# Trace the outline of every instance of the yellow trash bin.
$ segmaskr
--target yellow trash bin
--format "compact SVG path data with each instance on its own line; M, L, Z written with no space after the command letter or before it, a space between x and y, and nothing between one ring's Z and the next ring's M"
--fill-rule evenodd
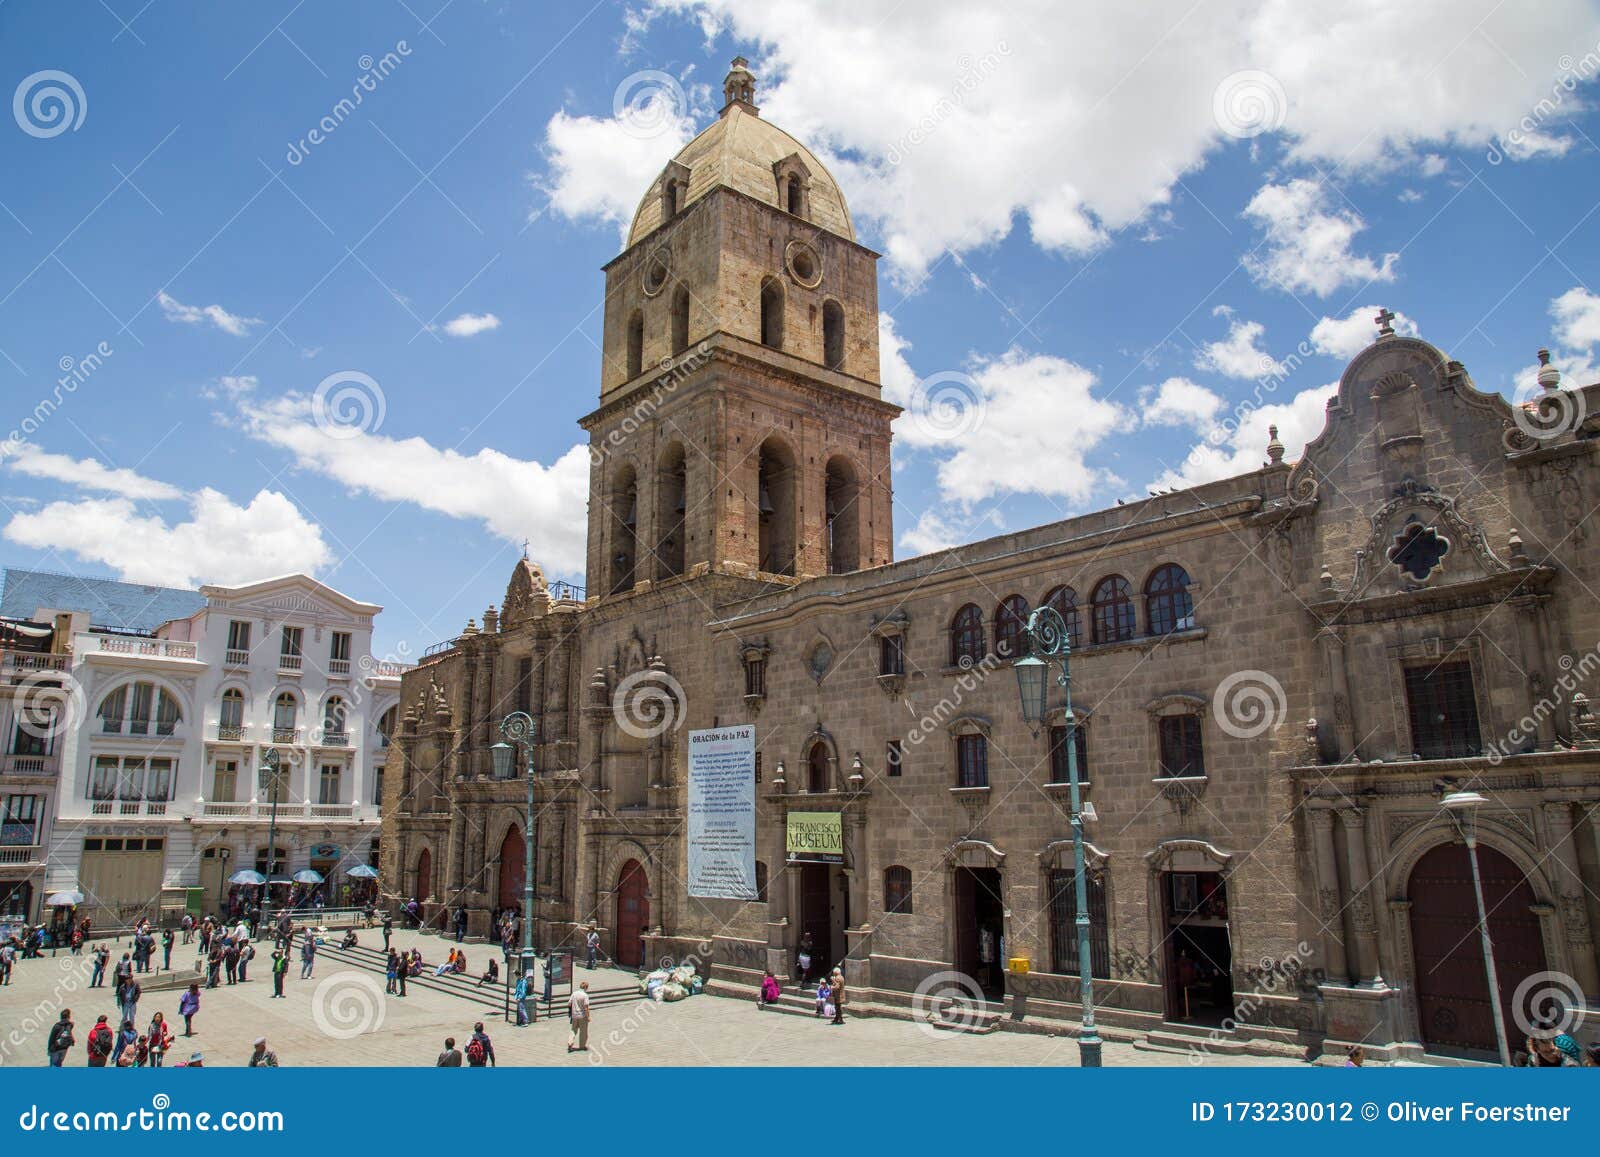
M1028 957L1020 956L1010 958L1009 963L1009 968L1012 973L1017 974L1028 974L1030 971L1030 960Z

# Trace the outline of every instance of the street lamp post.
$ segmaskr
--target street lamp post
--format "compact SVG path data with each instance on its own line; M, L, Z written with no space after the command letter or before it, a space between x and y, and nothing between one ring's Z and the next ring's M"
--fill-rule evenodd
M270 904L270 887L276 855L275 833L276 825L276 816L282 784L281 756L275 747L266 752L263 765L259 771L259 787L261 793L267 795L270 801L269 832L265 874L267 882L262 889Z
M1063 616L1048 606L1033 610L1024 629L1025 655L1013 663L1025 721L1036 731L1047 715L1050 665L1059 665L1058 683L1064 694L1065 745L1070 791L1070 819L1072 827L1077 946L1082 1013L1079 1037L1081 1067L1101 1067L1102 1044L1095 1025L1090 925L1079 770L1076 757L1075 732L1076 724L1070 696L1070 640Z
M520 976L527 976L534 968L536 957L533 935L535 892L536 819L535 814L535 758L534 747L537 737L537 723L527 712L517 711L507 715L501 722L502 741L491 748L497 778L510 779L514 769L514 757L520 751L523 757L527 790L524 835L525 869Z
M1474 791L1451 791L1443 797L1442 802L1464 839L1468 850L1478 918L1482 954L1485 966L1498 1047L1502 1064L1508 1068L1511 1064L1510 1050L1504 1019L1492 942L1488 924L1476 845L1476 811L1487 799L1479 793Z

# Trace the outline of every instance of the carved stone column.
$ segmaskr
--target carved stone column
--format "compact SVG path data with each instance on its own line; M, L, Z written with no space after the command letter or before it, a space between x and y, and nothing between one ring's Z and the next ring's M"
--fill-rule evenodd
M1544 813L1567 953L1573 974L1584 994L1593 1002L1600 993L1600 971L1597 967L1595 948L1586 901L1586 891L1580 872L1580 866L1573 838L1572 804L1566 801L1551 801L1544 804Z
M1514 609L1517 634L1523 669L1526 673L1526 712L1537 721L1537 749L1550 750L1555 747L1557 722L1554 698L1551 694L1552 682L1547 669L1549 656L1544 644L1543 619L1543 599L1538 596L1527 596L1507 600Z
M1331 711L1337 747L1335 762L1356 755L1354 708L1349 691L1344 639L1335 628L1325 628L1316 635L1332 697Z
M1316 913L1323 926L1323 953L1327 974L1335 983L1346 983L1351 980L1345 948L1343 912L1333 831L1333 813L1331 809L1317 808L1309 811L1309 821L1312 829L1317 889Z
M448 836L447 867L446 877L453 900L463 890L464 870L465 817L459 805L452 809Z
M1354 938L1353 971L1358 984L1375 988L1384 987L1378 950L1376 919L1369 872L1366 828L1367 816L1360 807L1341 810L1346 836L1347 877L1350 894L1348 905Z

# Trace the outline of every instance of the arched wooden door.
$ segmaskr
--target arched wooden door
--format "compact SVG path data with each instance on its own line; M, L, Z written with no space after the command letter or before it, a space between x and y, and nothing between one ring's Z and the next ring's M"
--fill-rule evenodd
M433 889L433 869L430 849L424 848L420 853L417 860L416 883L416 898L420 903L425 903L431 898Z
M1431 1048L1496 1052L1498 1047L1479 930L1468 850L1462 843L1440 845L1424 855L1413 868L1407 888L1420 1025L1424 1043ZM1514 1042L1522 1035L1512 1019L1514 991L1524 978L1547 969L1538 917L1530 910L1535 901L1533 890L1515 864L1501 853L1479 845L1478 859L1508 1038Z
M613 955L618 963L627 967L638 967L643 959L640 935L649 927L649 904L647 875L637 860L629 860L622 866L616 893L616 942Z
M521 908L524 895L525 875L525 846L523 836L518 825L512 824L501 844L498 895L500 908Z

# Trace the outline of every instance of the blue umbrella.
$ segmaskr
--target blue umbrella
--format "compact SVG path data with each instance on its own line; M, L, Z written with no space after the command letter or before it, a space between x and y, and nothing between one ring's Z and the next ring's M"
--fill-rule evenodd
M248 869L242 869L229 878L229 883L235 885L247 885L258 886L266 883L266 876L256 871Z
M305 869L294 873L292 878L294 882L304 884L320 884L324 882L324 877L319 873L310 869Z
M367 865L359 865L347 871L347 875L351 878L370 879L375 879L380 876L377 870Z

